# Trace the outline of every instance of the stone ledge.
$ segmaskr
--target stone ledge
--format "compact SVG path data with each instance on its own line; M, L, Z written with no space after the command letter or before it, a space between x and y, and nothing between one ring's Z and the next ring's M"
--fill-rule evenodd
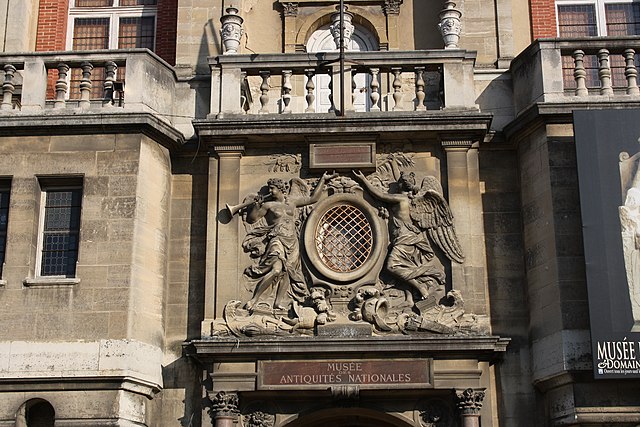
M344 338L326 337L291 337L233 338L218 338L194 340L183 345L185 354L206 362L240 359L255 358L327 357L343 356L350 357L375 357L396 356L400 353L405 357L477 358L481 360L492 360L505 352L510 339L496 336L440 336L418 337L399 336L389 337L369 337Z
M46 276L44 277L26 278L22 281L24 286L30 288L47 288L70 287L75 286L81 282L81 278L77 278L55 277Z

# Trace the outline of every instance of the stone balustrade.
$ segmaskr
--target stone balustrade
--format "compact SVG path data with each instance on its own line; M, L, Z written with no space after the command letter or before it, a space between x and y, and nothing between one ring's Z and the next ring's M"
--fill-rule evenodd
M319 53L224 55L209 59L212 81L211 116L219 118L229 114L285 114L334 113L341 110L344 103L344 111L425 111L429 109L476 109L473 73L476 52L457 50L349 52L346 54L344 79L341 78L338 53ZM325 109L320 110L317 106L317 98L326 95ZM324 76L324 82L330 82L323 88L319 87L320 78ZM356 105L356 98L362 95L368 97ZM345 90L340 91L341 84Z
M542 102L556 103L611 102L618 100L640 99L640 92L637 79L639 62L640 44L640 37L591 37L587 38L542 39L537 41L515 58L511 65L511 69L514 85L514 98L517 111L522 111L533 103Z
M154 113L164 120L170 123L175 97L176 78L172 67L148 50L141 49L112 51L66 52L16 54L0 54L0 75L1 93L0 114L11 114L51 109L57 110L66 109L84 110L95 112L105 108L120 108L130 111Z

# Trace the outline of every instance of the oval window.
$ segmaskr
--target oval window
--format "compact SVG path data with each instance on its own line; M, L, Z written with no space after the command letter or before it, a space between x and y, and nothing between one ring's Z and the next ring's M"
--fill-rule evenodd
M365 263L371 254L373 239L372 227L364 213L358 207L348 204L341 204L327 210L317 225L315 235L315 246L321 261L326 267L333 271L343 273L355 271Z

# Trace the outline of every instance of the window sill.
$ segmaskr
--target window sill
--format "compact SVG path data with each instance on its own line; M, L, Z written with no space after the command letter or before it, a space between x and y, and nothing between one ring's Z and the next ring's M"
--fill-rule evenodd
M25 278L23 282L25 287L34 288L40 288L63 287L71 287L76 285L80 283L80 278L53 277L36 277L34 278Z

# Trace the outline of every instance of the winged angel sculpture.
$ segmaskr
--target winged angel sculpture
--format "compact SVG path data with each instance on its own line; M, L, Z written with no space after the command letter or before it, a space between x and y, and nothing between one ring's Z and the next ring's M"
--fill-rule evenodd
M438 180L432 176L424 178L420 187L417 186L414 172L401 172L398 181L399 193L387 193L370 183L361 171L354 171L355 177L372 196L389 206L391 213L390 224L392 241L391 248L386 261L386 268L396 278L414 288L425 302L420 305L424 308L435 307L444 296L445 282L444 267L437 257L431 244L434 243L451 260L458 263L464 262L464 256L455 232L452 214L446 201L442 195L443 191Z

